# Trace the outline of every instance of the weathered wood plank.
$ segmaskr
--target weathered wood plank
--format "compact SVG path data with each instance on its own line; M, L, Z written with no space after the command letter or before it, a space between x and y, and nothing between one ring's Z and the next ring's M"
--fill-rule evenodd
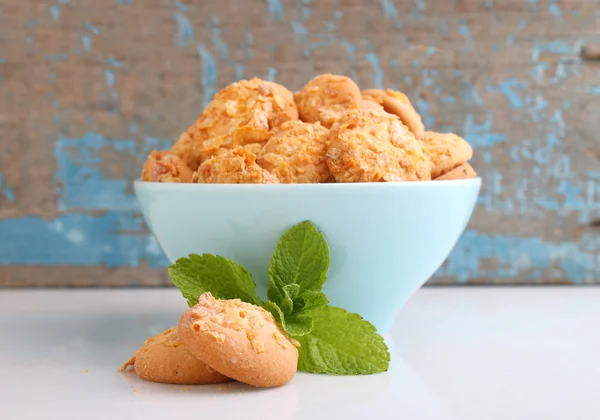
M216 91L234 80L256 76L272 79L298 90L314 74L329 72L350 75L363 87L389 86L403 90L412 98L429 128L462 133L475 147L474 163L485 183L471 223L452 256L431 283L600 283L600 235L594 221L600 218L600 106L600 62L581 60L580 51L587 42L600 42L600 3L596 0L452 0L383 0L377 3L361 0L263 0L203 2L160 0L75 0L37 1L0 0L0 286L166 284L166 259L142 222L131 186L149 149L166 146L193 120Z

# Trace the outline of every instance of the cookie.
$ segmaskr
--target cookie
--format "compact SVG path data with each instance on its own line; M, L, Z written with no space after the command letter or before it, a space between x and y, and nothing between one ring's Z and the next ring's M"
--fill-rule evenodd
M243 80L229 85L217 93L192 126L186 131L191 139L194 154L199 164L209 158L221 147L231 148L235 146L240 146L250 143L259 143L264 144L270 136L270 130L286 121L298 119L298 111L291 91L276 83L254 78L250 80Z
M434 179L442 175L463 163L468 161L472 158L473 152L471 147L467 141L457 135L450 133L444 133L426 132L421 138L424 148L430 155L432 163L432 178Z
M353 80L347 77L343 76L328 74L322 74L309 81L300 91L295 93L294 98L298 109L300 120L307 122L320 122L324 127L329 128L348 111L354 109L359 109L359 101L361 97L360 89Z
M402 122L404 124L410 129L417 138L421 137L425 131L425 129L420 116L406 95L401 92L388 89L384 90L376 89L369 89L362 92L363 94L371 97L383 106L384 110L387 112L398 116Z
M274 130L274 134L265 145L257 159L257 163L279 179L281 183L315 183L326 182L331 176L325 161L329 131L318 123L306 123L298 120L286 122Z
M223 148L218 150L212 157L202 163L195 174L195 178L198 183L229 184L274 184L279 183L277 177L273 175L256 163L256 155L245 148L240 146L235 146L232 150Z
M365 110L372 110L374 109L382 111L383 109L382 105L377 102L374 98L368 95L362 95L361 99L359 99L358 104L359 104L359 108Z
M478 175L469 163L465 162L451 170L433 180L450 180L469 179L474 178Z
M143 181L156 182L187 183L192 182L194 172L180 157L173 153L168 151L159 151L153 150L148 157L142 169L142 177Z
M195 171L198 166L198 158L197 154L194 149L192 139L192 138L187 130L180 135L178 139L172 147L171 152L181 158L191 170Z
M118 370L123 371L133 364L135 373L141 378L148 381L172 384L183 384L188 385L221 383L231 381L231 379L219 373L198 359L185 347L184 343L180 340L176 329L171 328L158 335L153 336L146 340L142 346L129 361Z
M421 142L415 139L414 135L396 116L382 111L372 110L349 111L330 131L326 161L331 173L339 183L360 182L393 182L431 180L431 162L429 156L422 148Z
M197 357L214 369L233 379L258 387L277 387L288 383L296 373L298 360L298 353L294 343L281 331L270 313L259 307L237 299L227 300L217 300L208 292L200 296L198 304L185 312L180 319L178 327L179 334L188 349Z

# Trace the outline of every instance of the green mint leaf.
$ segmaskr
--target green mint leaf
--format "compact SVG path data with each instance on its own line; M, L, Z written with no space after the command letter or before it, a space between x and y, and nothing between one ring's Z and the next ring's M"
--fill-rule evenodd
M294 314L303 314L316 309L326 306L329 302L327 297L324 293L317 291L306 291L301 295L297 297L293 300Z
M293 299L307 291L319 291L324 284L329 266L329 250L324 237L311 222L305 221L294 226L286 231L280 239L274 251L268 273L270 280L268 298L278 304L285 313L290 313L294 310L289 310L289 299Z
M291 315L285 318L285 330L290 336L299 337L303 336L310 333L314 327L314 321L311 317L307 316L297 315Z
M294 299L300 294L300 285L294 283L283 286L282 288L285 293L289 298L293 300Z
M291 314L293 311L293 301L289 293L290 291L284 288L279 288L273 284L273 280L270 280L268 289L267 294L268 299L273 302L277 302L279 307L283 313L287 314Z
M179 259L169 267L168 273L173 282L187 300L190 307L198 303L199 296L206 292L211 292L216 299L231 299L238 298L243 301L257 305L262 305L262 300L256 295L256 285L250 273L242 266L233 261L223 257L209 254L192 254L188 257Z
M263 308L271 313L277 322L281 324L283 328L284 322L284 315L282 311L278 305L274 302L270 300L268 300L263 304Z
M285 315L279 306L274 302L270 300L264 303L263 307L267 310L274 316L275 320L281 324L281 326L289 335L299 337L309 333L313 328L314 321L309 316L297 315Z
M376 329L373 325L356 314L350 313L340 308L327 306L310 312L314 323L312 331L308 334L294 338L300 342L298 369L305 372L344 375L373 374L387 371L390 359L390 354L382 337L376 333Z

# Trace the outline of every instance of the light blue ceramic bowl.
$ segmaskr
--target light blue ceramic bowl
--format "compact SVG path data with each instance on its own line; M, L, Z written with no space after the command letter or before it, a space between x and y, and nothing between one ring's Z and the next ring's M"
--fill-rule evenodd
M171 262L190 253L211 253L233 259L247 268L257 282L259 295L266 297L267 271L273 249L282 233L293 225L308 219L323 232L330 247L331 264L324 290L332 304L360 314L384 333L390 329L396 315L411 295L430 278L447 257L462 233L472 213L481 184L481 178L468 180L392 183L249 185L186 184L135 182L135 190L147 223Z

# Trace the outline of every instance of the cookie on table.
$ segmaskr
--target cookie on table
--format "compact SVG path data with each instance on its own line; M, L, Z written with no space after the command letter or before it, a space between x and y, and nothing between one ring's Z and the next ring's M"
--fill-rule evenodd
M308 123L297 120L286 122L274 130L274 134L268 141L258 156L257 163L279 179L280 183L318 183L328 181L331 176L325 160L329 131L319 123Z
M357 110L348 112L344 117L333 126L330 132L326 161L330 171L337 183L366 182L395 182L431 180L431 162L428 154L423 150L421 142L415 138L413 133L400 121L398 117L382 111L372 110Z
M298 352L295 345L280 329L270 313L259 307L237 299L227 300L217 300L208 292L200 296L199 303L185 312L180 319L178 327L179 334L188 349L197 357L216 370L233 379L258 387L277 387L288 383L296 373L298 360Z
M468 161L472 158L473 152L469 143L462 138L452 133L438 133L427 131L421 138L424 147L430 155L432 163L432 178L434 179L451 170L461 164Z
M425 131L424 126L422 122L421 117L411 103L407 96L401 92L390 89L369 89L363 91L362 94L369 96L382 105L385 111L398 116L402 122L404 124L410 129L417 138L421 137Z
M198 359L185 347L184 343L180 340L176 329L171 328L158 335L149 337L131 359L118 370L123 371L133 364L135 373L141 378L148 381L163 383L189 385L221 383L231 381L231 379L219 373Z
M194 172L180 157L173 153L168 151L159 151L153 150L148 157L142 169L142 177L143 181L156 182L187 183L192 182Z
M469 179L476 178L477 174L470 164L467 162L465 162L451 170L433 180L450 180Z
M353 80L344 76L328 74L322 74L309 81L302 89L294 94L294 98L298 109L300 120L307 122L320 122L324 127L329 128L347 112L354 109L359 109L359 102L361 99L361 93L359 88Z

